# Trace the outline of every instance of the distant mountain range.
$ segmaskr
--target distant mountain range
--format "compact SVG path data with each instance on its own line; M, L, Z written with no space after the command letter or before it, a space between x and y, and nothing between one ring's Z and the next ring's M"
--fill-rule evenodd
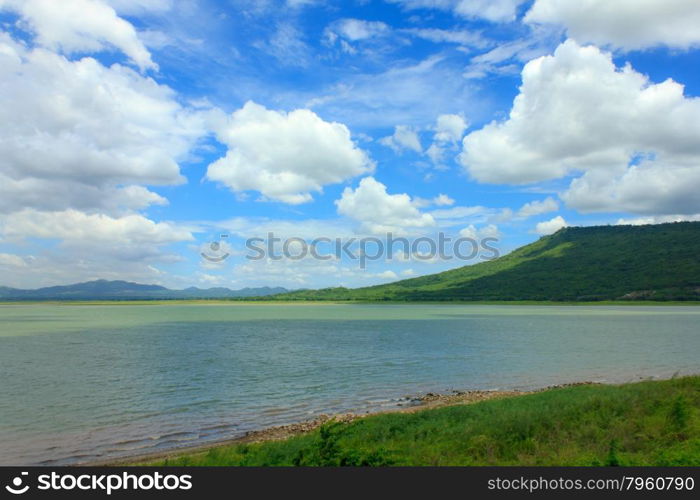
M32 290L0 287L0 300L7 301L40 300L150 300L159 299L163 300L172 299L221 299L271 295L289 292L286 288L278 287L245 288L237 290L220 287L204 289L192 287L181 290L174 290L158 285L149 285L123 281L96 280L71 285L46 287Z
M356 289L332 288L317 290L301 290L269 298L277 300L440 301L516 301L521 300L552 301L653 300L700 300L700 222L680 222L655 225L568 227L496 259L443 272L381 285Z

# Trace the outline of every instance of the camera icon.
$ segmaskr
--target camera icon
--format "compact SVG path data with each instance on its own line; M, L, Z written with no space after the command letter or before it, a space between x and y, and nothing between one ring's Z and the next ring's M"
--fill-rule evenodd
M11 485L6 485L5 487L7 491L11 493L16 495L20 495L26 493L29 489L29 484L22 487L23 483L23 477L28 476L28 472L21 472L21 475L13 478Z
M230 253L226 251L226 245L224 240L228 238L228 234L221 234L219 241L214 241L208 244L206 249L201 252L200 251L200 255L209 262L218 263L222 262L230 256Z

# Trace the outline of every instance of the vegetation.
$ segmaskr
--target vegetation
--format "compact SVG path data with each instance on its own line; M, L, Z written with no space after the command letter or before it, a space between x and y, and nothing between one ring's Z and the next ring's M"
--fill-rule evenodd
M307 290L271 296L273 300L448 301L575 301L632 300L677 301L700 300L700 222L681 222L676 223L640 226L606 226L565 228L497 259L440 273L377 286L356 289L334 288L319 290Z
M554 389L528 395L410 413L396 413L371 416L346 424L331 422L312 432L283 441L216 447L207 452L180 456L157 465L229 466L334 466L351 465L370 466L409 465L418 466L441 465L653 465L661 466L700 465L700 376L661 381L649 381L617 386L586 385Z

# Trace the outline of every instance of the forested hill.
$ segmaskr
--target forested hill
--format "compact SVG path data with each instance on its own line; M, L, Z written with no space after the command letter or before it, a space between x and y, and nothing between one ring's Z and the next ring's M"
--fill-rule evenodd
M568 227L497 259L440 273L377 286L356 289L334 288L319 290L307 290L273 296L268 298L291 300L327 300L488 301L534 300L541 301L658 300L700 300L700 222L681 222L656 225Z

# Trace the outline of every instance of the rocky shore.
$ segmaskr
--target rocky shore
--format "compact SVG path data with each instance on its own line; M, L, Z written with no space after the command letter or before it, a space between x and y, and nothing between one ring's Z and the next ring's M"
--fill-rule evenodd
M251 431L240 437L199 446L180 448L134 457L129 457L85 464L81 465L105 465L118 466L150 463L185 453L190 454L199 452L204 453L214 448L238 444L282 440L295 436L313 431L325 423L332 420L339 422L348 423L368 416L389 413L410 413L428 409L448 406L474 403L487 400L520 396L546 390L572 386L593 384L595 383L586 381L567 384L555 385L532 391L454 391L444 394L430 392L422 395L412 396L408 395L398 401L396 407L378 412L362 413L322 414L310 420Z

